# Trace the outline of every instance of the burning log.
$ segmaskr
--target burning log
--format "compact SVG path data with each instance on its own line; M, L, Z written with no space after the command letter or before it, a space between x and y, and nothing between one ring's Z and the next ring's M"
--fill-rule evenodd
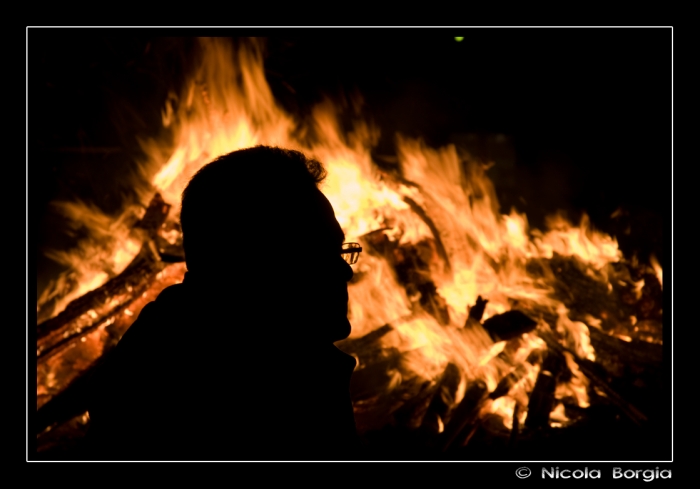
M641 425L648 421L647 416L631 403L626 400L616 392L617 391L595 371L595 364L587 360L577 359L574 355L574 358L582 372L595 384L602 389L608 399L615 405L631 420L637 425Z
M63 312L37 326L37 356L39 360L52 353L57 349L76 340L124 309L147 288L152 278L165 267L156 253L150 241L144 244L140 252L123 272L100 287L86 294L70 303Z
M522 312L516 310L512 310L492 317L484 321L483 326L495 342L502 341L506 341L531 331L535 329L537 323Z
M403 285L409 297L418 297L418 302L423 310L432 315L440 324L445 325L450 323L449 311L445 300L439 293L436 286L431 277L430 262L436 254L439 257L446 273L451 273L451 267L448 256L436 225L420 205L406 196L405 201L413 211L427 226L431 231L432 239L427 239L415 244L406 243L402 244L388 239L382 229L373 231L363 236L363 240L367 242L369 248L386 259L395 271L399 282Z
M56 347L71 341L77 335L83 334L96 325L101 323L109 316L122 309L148 285L150 278L163 269L164 265L156 248L155 243L158 231L166 220L171 206L164 201L159 193L155 193L143 217L134 227L145 231L146 238L139 253L121 273L100 287L71 302L61 313L37 326L37 356L40 357L47 354Z
M417 289L420 294L419 302L423 309L434 317L440 324L444 326L450 323L449 311L447 307L447 303L437 290L437 288L433 281L427 281L418 285Z
M500 380L493 392L489 394L489 399L495 400L502 396L507 395L511 388L527 374L527 368L523 365L519 365L517 368Z
M87 411L88 401L88 396L90 392L92 375L103 362L106 357L106 353L98 359L87 371L83 372L58 394L54 396L37 410L34 420L34 426L37 434L52 426L59 425L77 415Z
M448 363L437 384L436 392L431 401L423 418L421 426L423 429L435 433L440 433L442 424L442 429L444 429L444 425L449 422L450 416L455 403L455 399L461 379L461 374L458 367L452 363Z
M393 417L396 423L404 427L411 429L415 429L420 427L429 408L432 399L434 399L439 391L441 382L439 381L427 381L423 382L419 393L409 399L395 411Z
M590 341L598 356L611 358L610 362L622 365L632 365L644 368L658 369L661 365L663 360L663 345L630 337L623 338L594 326L588 326ZM535 306L527 312L532 316L539 316L549 324L555 324L558 316Z
M564 362L560 354L556 351L550 351L545 358L542 365L529 400L527 417L525 421L525 427L532 429L539 429L548 427L550 414L554 406L555 394L557 379L562 369Z
M588 360L582 360L558 343L548 332L538 329L538 334L547 344L550 349L561 354L568 352L579 367L582 373L587 377L606 394L606 397L637 425L640 425L647 421L647 418L640 410L620 396L600 374L596 372L597 368L596 364Z
M401 378L400 373L401 359L402 353L393 347L380 352L377 356L370 357L365 360L361 360L360 364L353 373L350 383L350 391L352 399L357 400L362 400L374 397L377 393L386 391L388 387L399 383Z
M165 202L160 194L161 193L156 193L150 202L143 217L135 226L137 228L143 229L151 239L155 240L158 231L164 223L170 211L171 205Z
M59 422L72 414L82 413L87 409L84 397L85 380L118 342L134 321L143 307L152 300L165 288L181 280L184 270L182 264L173 264L151 277L144 285L145 291L136 295L124 308L120 308L105 320L98 323L89 331L75 337L69 342L51 351L37 360L37 425L39 429Z
M92 370L102 356L112 349L131 324L145 303L153 299L165 287L181 280L183 269L179 266L166 273L167 265L160 257L155 245L155 241L170 209L170 205L165 203L160 195L156 193L143 217L135 227L144 230L144 242L138 254L122 272L100 287L71 302L63 312L37 326L37 418L40 428L60 421L66 412L70 415L84 412L82 379ZM63 393L57 400L53 398Z
M486 385L482 380L478 380L471 383L467 389L463 399L454 411L451 418L444 431L441 435L438 442L438 450L443 452L447 451L461 433L463 433L467 427L473 425L477 418L481 407L488 397L488 390Z
M589 328L591 344L595 349L597 353L607 355L617 359L620 364L626 365L633 364L645 367L654 368L659 368L662 363L663 349L662 345L652 343L632 338L627 342L617 337L606 333L594 327Z
M433 237L438 255L443 260L445 272L451 272L451 267L448 255L440 237L440 233L437 227L433 221L428 215L425 210L412 199L408 197L404 197L404 201L408 204L415 214L418 215L429 228Z
M521 408L519 403L516 403L513 411L512 422L512 427L508 443L509 448L513 448L516 444L520 429L520 423L519 419L520 413Z
M434 252L434 244L427 240L414 244L404 244L396 247L388 258L397 275L398 280L404 287L409 297L418 296L418 302L423 310L432 315L442 326L450 323L449 313L446 302L440 295L435 284L431 278L429 262Z
M483 316L488 300L484 299L479 295L474 306L470 307L468 313L468 317L480 322Z
M554 253L551 259L545 266L549 268L555 279L553 282L555 290L554 295L558 298L576 315L590 314L597 317L602 317L602 311L617 311L621 308L615 294L610 294L610 290L606 283L590 275L588 267L575 257L567 257Z
M644 330L648 330L650 342L658 339L661 333L662 303L662 293L659 281L655 274L650 272L648 267L632 262L610 263L602 272L594 272L577 258L555 253L550 260L534 259L528 262L527 269L531 274L547 277L554 287L553 297L559 299L570 311L570 319L589 322L590 318L599 322L599 327L605 332L620 334L630 337L641 337ZM648 328L655 323L657 327Z

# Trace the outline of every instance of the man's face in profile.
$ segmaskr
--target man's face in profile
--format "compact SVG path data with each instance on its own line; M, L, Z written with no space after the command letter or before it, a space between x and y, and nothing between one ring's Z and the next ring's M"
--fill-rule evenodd
M300 315L309 319L311 327L325 335L327 331L334 341L347 337L350 332L350 325L347 318L348 308L348 300L347 283L353 276L352 268L343 258L340 252L345 238L344 234L336 218L330 201L317 189L314 196L315 204L307 215L307 232L302 241L298 243L300 251L294 262L296 271L295 276L288 285L291 290L291 295L299 308Z
M182 210L183 239L188 269L192 272L190 282L206 296L220 301L223 308L232 293L236 303L257 315L261 320L286 326L282 330L313 339L337 341L349 335L347 282L352 278L353 272L341 253L345 237L329 201L309 178L318 177L321 173L307 174L313 166L300 155L266 147L255 147L227 154L202 168L192 179L183 193ZM254 169L258 164L278 172L263 177L260 185L243 184L263 175ZM286 172L285 165L297 165L297 171ZM231 181L239 182L232 188L228 188Z

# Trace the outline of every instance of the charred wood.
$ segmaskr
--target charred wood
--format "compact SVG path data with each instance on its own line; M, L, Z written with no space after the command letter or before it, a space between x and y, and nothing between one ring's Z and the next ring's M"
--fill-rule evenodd
M488 300L483 299L480 295L476 298L476 303L474 306L470 307L468 313L468 317L477 321L481 322Z
M134 226L145 230L150 238L155 240L158 231L166 220L171 207L171 205L165 202L160 194L156 193L150 202L143 217L143 218Z
M623 364L633 364L655 368L659 368L662 365L663 349L662 345L651 343L633 338L629 341L625 341L617 337L608 334L592 326L589 330L591 343L597 354L602 354L615 357Z
M381 351L379 355L360 362L360 364L351 377L350 386L350 392L352 399L357 401L374 398L380 393L384 393L390 390L390 386L400 381L400 373L402 357L402 353L398 350L394 348L390 348Z
M414 245L410 244L401 245L395 249L390 261L397 275L397 279L404 287L409 297L419 296L418 302L423 310L432 315L440 324L445 325L449 324L449 313L446 301L440 295L431 277L430 260L434 252L434 247L427 239Z
M605 379L599 371L600 367L592 361L578 358L571 352L569 352L581 371L592 383L600 388L605 393L606 397L626 415L631 420L636 424L640 425L646 422L647 418L638 408L618 394L614 388ZM538 330L538 334L547 344L549 348L560 353L568 350L558 343L551 334L545 331Z
M513 412L512 423L512 427L509 438L508 445L511 448L516 445L520 429L520 424L519 417L521 408L519 403L516 403Z
M428 381L423 382L419 393L406 401L396 410L393 416L396 424L411 429L415 429L420 427L427 412L431 401L439 390L440 382Z
M396 240L392 240L384 233L385 229L379 229L366 234L361 238L368 246L368 252L384 257L395 271L398 282L404 287L409 297L417 297L417 302L424 311L432 315L440 324L445 325L450 324L449 312L446 301L439 293L436 286L431 277L430 263L439 248L438 243L429 239L413 244L409 243L399 244Z
M156 232L154 241L158 250L159 255L164 262L171 263L185 261L185 257L182 236L181 225L176 221L165 221Z
M405 287L409 297L419 296L419 303L423 310L429 313L442 325L446 325L450 323L449 312L446 301L440 296L434 283L431 278L429 262L435 253L441 259L445 273L451 273L451 264L437 225L419 203L405 195L404 200L415 214L424 222L431 232L432 240L427 239L415 245L405 244L400 246L393 243L389 244L382 232L372 232L364 237L369 244L373 248L386 258L396 271L398 280ZM395 184L405 185L420 189L418 185L403 179L400 175L386 174L385 177Z
M500 380L493 392L489 393L489 399L495 400L502 396L507 395L511 388L527 374L527 368L523 365L519 365L517 368Z
M551 260L537 259L528 262L527 269L533 275L546 276L549 282L554 284L554 297L562 301L570 311L569 316L572 320L586 321L590 316L600 321L600 326L604 332L612 332L621 333L631 337L645 335L651 338L660 338L663 300L661 286L655 274L650 272L650 268L633 262L610 263L602 272L593 273L587 265L574 257L565 257L555 253ZM657 328L648 328L648 324L657 324Z
M399 245L398 241L389 239L389 236L384 232L392 229L388 227L383 227L372 231L362 236L361 235L361 240L367 245L368 251L381 256L390 261L392 260L392 256L394 251Z
M41 409L44 405L92 368L97 361L114 347L136 319L142 308L159 294L164 288L179 282L184 272L184 266L175 264L148 278L143 285L144 292L133 295L131 301L112 311L111 315L96 323L87 330L56 346L44 355L37 359L37 409Z
M123 309L147 287L151 278L163 269L165 265L154 252L150 242L143 246L140 252L123 272L100 287L71 302L59 315L42 323L37 326L37 357L41 358L62 345L74 340L92 329Z
M431 277L429 262L435 253L441 259L445 273L451 273L451 264L437 226L426 210L412 198L405 196L404 200L415 214L424 222L431 232L432 240L428 239L415 245L409 244L400 245L387 239L382 230L373 231L363 237L374 250L387 259L397 273L398 280L405 287L409 297L418 295L420 306L441 324L446 325L450 323L449 312L446 301L440 295ZM405 185L420 189L418 185L403 179L400 175L386 174L385 177L395 184Z
M161 260L166 263L171 263L184 262L185 258L184 251L182 247L177 245L172 245L168 243L159 243L158 250Z
M440 237L440 233L437 227L425 210L412 199L408 197L404 197L404 201L409 205L412 211L418 215L429 228L433 237L438 255L443 261L446 274L451 271L451 265L445 248Z
M615 294L611 294L607 284L587 274L588 267L574 257L565 257L555 253L548 264L556 278L554 282L555 294L575 315L587 313L597 317L603 317L603 311L618 311L620 306Z
M595 350L599 362L605 364L610 374L622 367L631 366L637 369L650 369L654 370L660 368L663 360L663 345L634 338L630 338L626 341L609 332L590 325L588 329L591 344ZM535 305L520 303L519 307L524 308L531 317L540 317L549 324L556 324L558 316ZM578 317L571 312L570 316L572 320L577 320L587 323L586 318ZM560 346L558 342L550 335L550 339ZM537 334L547 341L537 330ZM659 322L658 329L660 333L661 326Z
M482 428L482 419L477 418L472 424L468 425L467 429L460 433L453 444L453 446L466 447L480 428ZM487 419L491 417L488 415Z
M449 422L450 417L461 379L461 374L459 369L454 363L448 363L438 382L436 392L429 405L422 421L422 428L433 433L440 433L440 423L444 430L444 425Z
M537 323L522 312L516 310L512 310L501 314L493 316L484 321L483 326L495 342L506 341L534 330Z
M527 417L525 421L525 426L530 429L540 429L549 426L549 416L554 406L555 394L557 379L562 369L564 361L560 354L555 351L550 351L545 358L542 365L529 400Z
M106 353L74 380L68 386L38 409L35 415L34 422L34 427L37 434L49 427L59 425L77 415L88 411L88 398L92 384L92 379L96 371L109 355Z
M417 285L417 289L420 294L419 302L423 309L435 318L440 324L444 326L450 323L449 311L445 300L438 292L434 282L431 281L427 281Z
M463 399L454 411L451 418L444 431L441 435L438 442L438 449L443 452L449 449L461 433L466 429L470 429L477 419L480 410L484 402L488 396L488 390L486 385L482 380L478 380L471 383L467 389Z
M605 393L606 397L624 413L631 420L637 425L641 425L648 421L647 416L639 410L636 406L625 399L601 376L596 371L595 366L596 364L588 360L575 359L581 371L596 385Z
M171 206L165 202L160 194L156 193L149 204L143 218L133 227L145 230L147 236L138 254L122 272L97 289L87 293L71 302L66 309L53 318L47 320L37 326L37 346L38 356L60 340L81 332L87 326L101 322L102 318L111 314L111 310L124 304L124 301L129 301L134 288L138 288L152 275L161 270L164 266L155 244L158 231L165 221ZM122 300L115 299L125 295Z

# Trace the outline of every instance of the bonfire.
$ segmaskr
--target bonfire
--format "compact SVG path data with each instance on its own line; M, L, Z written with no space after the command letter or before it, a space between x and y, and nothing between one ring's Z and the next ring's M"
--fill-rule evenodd
M394 155L380 159L375 152L380 128L358 116L349 127L341 121L337 106L328 101L315 105L308 120L297 120L276 101L266 79L263 51L259 42L234 43L223 39L200 39L201 55L183 87L175 87L162 105L161 122L167 137L140 139L143 155L139 205L126 205L116 217L80 201L56 203L61 213L87 230L74 248L51 255L68 268L38 296L36 412L38 451L56 449L64 438L78 439L90 423L84 400L86 379L139 315L140 310L166 287L182 281L186 270L179 224L179 195L192 174L218 155L259 144L298 149L325 163L329 175L321 189L331 202L348 241L360 242L365 250L349 285L351 336L337 345L358 360L350 387L358 429L368 446L398 448L427 456L459 457L489 447L496 451L555 443L558 435L610 419L643 432L651 421L629 384L660 390L663 361L662 268L655 256L644 262L623 254L615 237L595 230L586 214L576 223L553 211L542 230L529 227L527 216L514 209L503 214L489 172L491 165L458 146L431 147L421 139L397 135ZM225 243L221 243L221 260L227 260Z

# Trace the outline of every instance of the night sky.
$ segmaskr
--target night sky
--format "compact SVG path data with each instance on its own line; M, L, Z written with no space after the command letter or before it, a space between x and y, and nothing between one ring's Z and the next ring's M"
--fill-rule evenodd
M514 207L527 214L532 227L542 227L544 216L562 209L576 222L583 210L589 214L595 227L616 235L626 256L636 251L643 259L653 252L663 264L662 231L670 225L672 160L672 33L669 29L451 29L215 30L30 29L28 51L30 232L36 232L37 288L60 268L42 255L46 247L67 248L72 239L61 233L61 220L50 210L49 201L79 197L109 213L117 212L124 201L136 197L129 183L141 153L135 137L156 136L162 131L160 112L170 89L178 93L188 71L196 64L197 41L183 35L266 36L266 75L276 98L285 109L302 120L313 104L327 97L339 104L361 93L364 102L362 115L379 127L382 135L375 152L377 161L394 153L395 133L422 138L434 148L451 142L471 151L476 157L497 163L490 171L504 214ZM618 207L626 212L617 220L610 217Z

